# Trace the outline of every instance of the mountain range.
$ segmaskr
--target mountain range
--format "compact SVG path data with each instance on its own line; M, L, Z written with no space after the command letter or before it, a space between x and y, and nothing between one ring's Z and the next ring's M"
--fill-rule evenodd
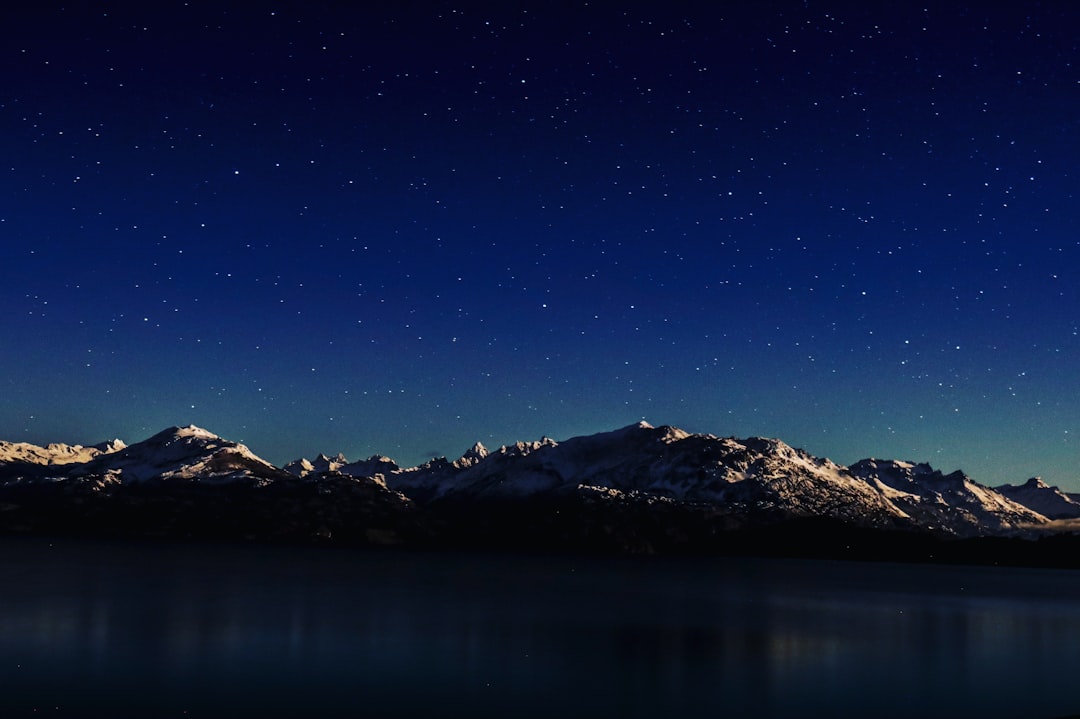
M773 439L721 437L640 423L612 431L558 441L547 438L488 450L478 442L455 461L440 457L417 467L403 467L381 454L350 463L342 454L295 460L278 469L242 445L195 426L172 427L130 446L117 439L92 446L0 442L0 532L62 532L170 537L211 537L386 544L660 552L735 551L746 537L792 540L794 550L832 536L835 549L854 537L868 546L905 545L931 552L948 540L1020 538L1029 545L1049 536L1072 536L1073 522L1080 526L1080 498L1032 478L1019 485L985 486L959 471L946 474L924 463L868 458L846 467Z

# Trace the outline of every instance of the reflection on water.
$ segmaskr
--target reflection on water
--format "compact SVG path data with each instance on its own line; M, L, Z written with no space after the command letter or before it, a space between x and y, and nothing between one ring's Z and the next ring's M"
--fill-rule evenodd
M1080 652L1080 574L1063 571L941 567L775 560L615 560L363 552L325 549L111 544L0 540L0 676L4 677L0 716L360 716L571 716L587 714L777 717L786 716L910 716L1051 717L1080 711L1080 698L1071 691Z

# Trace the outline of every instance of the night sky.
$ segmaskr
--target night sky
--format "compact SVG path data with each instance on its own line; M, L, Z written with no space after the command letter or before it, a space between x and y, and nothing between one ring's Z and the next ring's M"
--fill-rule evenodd
M993 485L1038 476L1080 491L1080 53L1080 6L1075 3L835 3L810 1L729 3L199 3L82 3L7 12L0 41L0 272L0 439L91 444L116 436L134 442L171 425L195 424L247 445L273 463L340 450L353 460L379 451L409 465L470 447L597 432L644 420L720 435L774 437L845 464L867 456L925 461Z

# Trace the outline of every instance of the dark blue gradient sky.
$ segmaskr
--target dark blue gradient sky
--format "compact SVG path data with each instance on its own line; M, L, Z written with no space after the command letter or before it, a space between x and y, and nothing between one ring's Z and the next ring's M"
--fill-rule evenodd
M169 425L194 423L241 442L275 463L326 450L356 458L380 451L408 465L438 454L456 456L477 439L490 445L600 431L640 420L729 436L768 435L846 464L868 455L925 461L993 485L1036 475L1080 491L1080 230L1076 197L1080 184L1080 10L1075 3L837 3L808 1L751 3L200 3L81 4L18 11L4 22L0 105L2 278L0 437L19 442L137 440Z

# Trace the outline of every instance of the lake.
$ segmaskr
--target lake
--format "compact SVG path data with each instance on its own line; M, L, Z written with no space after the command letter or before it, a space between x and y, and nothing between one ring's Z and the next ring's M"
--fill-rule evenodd
M820 716L1045 718L1080 713L1080 572L1053 570L734 558L658 559L550 557L201 544L180 544L0 538L0 717L570 716L785 717Z

